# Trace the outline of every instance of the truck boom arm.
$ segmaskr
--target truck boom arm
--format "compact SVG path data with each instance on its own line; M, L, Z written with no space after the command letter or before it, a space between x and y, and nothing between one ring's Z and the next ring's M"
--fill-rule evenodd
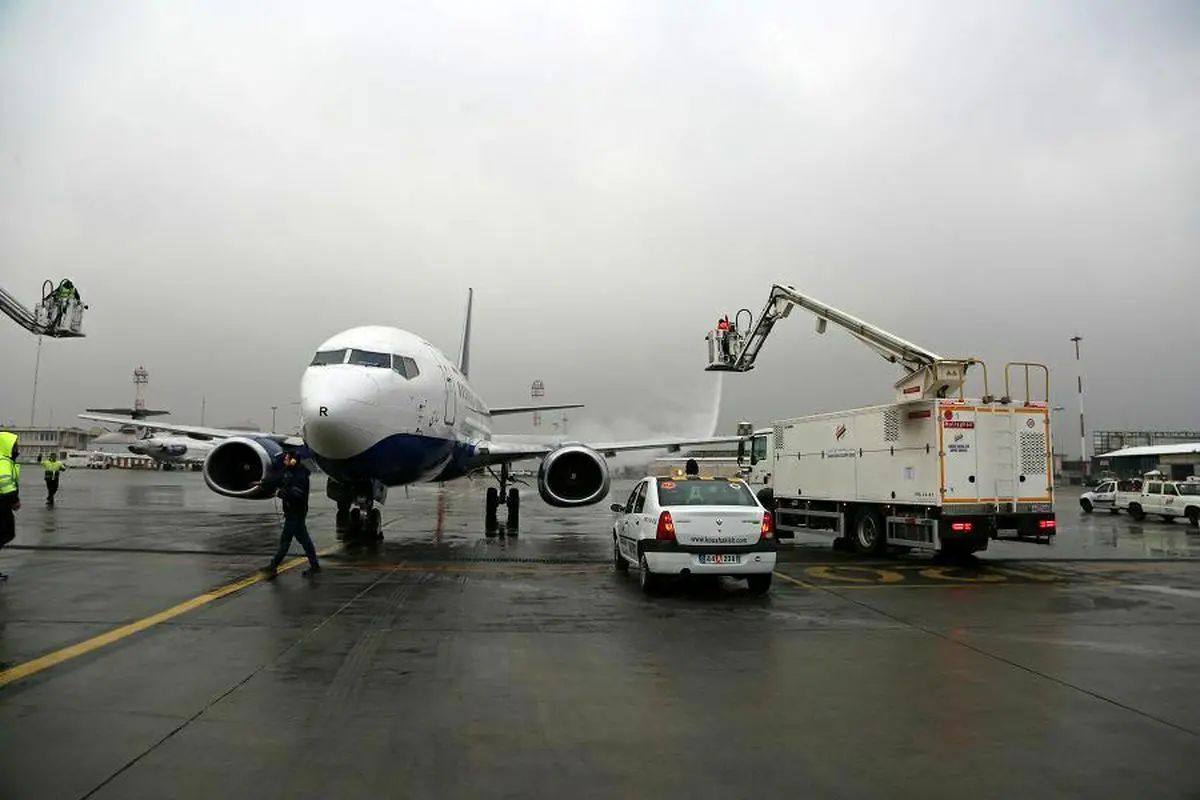
M776 323L788 316L794 306L798 306L817 316L817 332L823 334L828 321L842 328L890 362L900 364L908 373L925 368L943 359L939 355L815 299L801 294L792 287L775 284L754 328L745 339L745 344L722 369L743 372L752 369L759 352Z
M817 333L824 333L829 322L843 329L888 361L899 365L905 370L905 376L895 384L898 399L902 401L933 397L946 397L950 391L961 390L968 366L981 362L974 359L948 359L797 291L793 287L774 284L767 302L749 333L745 336L725 319L718 328L709 333L709 371L747 372L752 369L763 345L778 321L787 317L795 306L799 306L817 317Z

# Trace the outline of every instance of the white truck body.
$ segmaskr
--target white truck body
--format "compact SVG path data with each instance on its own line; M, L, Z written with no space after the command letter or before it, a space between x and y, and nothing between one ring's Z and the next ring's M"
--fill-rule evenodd
M949 541L967 551L985 549L988 538L998 538L1001 531L1016 531L1016 538L1045 539L1054 533L1050 415L1046 404L1005 404L934 398L775 421L765 444L757 433L751 443L757 447L747 481L756 489L770 485L780 531L822 527L844 537L853 531L855 519L873 513L885 529L887 544L941 549Z

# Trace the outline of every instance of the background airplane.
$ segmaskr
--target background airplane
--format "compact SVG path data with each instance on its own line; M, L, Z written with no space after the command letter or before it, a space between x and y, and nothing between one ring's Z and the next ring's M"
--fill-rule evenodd
M150 435L130 443L127 448L132 453L149 456L164 465L174 466L202 462L217 445L211 440L201 440L190 436L178 435Z
M469 296L460 352L457 364L420 336L397 328L381 326L356 327L322 342L302 376L300 389L302 425L300 437L258 432L250 433L139 420L138 424L149 429L220 440L206 458L202 472L210 489L225 496L254 499L272 496L281 475L280 455L286 450L311 458L328 476L327 495L337 503L338 530L379 538L381 516L376 504L385 502L388 488L419 482L452 480L484 469L497 480L486 492L485 525L489 534L498 528L498 508L504 505L510 529L519 523L520 494L511 484L510 464L525 460L539 460L537 490L544 501L558 507L589 506L607 497L611 477L606 459L618 453L738 441L739 437L674 438L589 444L492 435L493 416L581 407L577 404L490 408L468 382L473 291ZM126 422L101 415L81 414L82 418L107 422Z

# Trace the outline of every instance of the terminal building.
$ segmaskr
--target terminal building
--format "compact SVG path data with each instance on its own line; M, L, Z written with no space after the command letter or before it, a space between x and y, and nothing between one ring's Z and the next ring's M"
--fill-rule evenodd
M87 451L94 436L92 432L76 427L8 427L5 429L17 435L20 455L18 461L25 463L37 463L52 453L63 459L69 451Z
M1200 431L1095 431L1093 435L1094 457L1094 474L1121 477L1136 477L1153 470L1159 470L1173 479L1180 480L1200 474Z

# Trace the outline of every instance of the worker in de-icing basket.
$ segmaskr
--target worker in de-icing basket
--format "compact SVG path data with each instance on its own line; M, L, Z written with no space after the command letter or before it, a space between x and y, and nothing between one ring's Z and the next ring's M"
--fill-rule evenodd
M286 557L293 538L299 541L309 561L309 567L301 574L308 576L321 571L313 543L306 527L310 481L308 470L293 453L286 453L281 457L284 468L283 477L276 494L282 501L284 523L278 550L268 565L262 572L269 577L274 577L279 565Z
M732 329L733 328L727 314L718 320L717 330L719 334L721 350L724 357L728 359L730 355L729 337Z
M0 431L0 550L15 538L15 517L14 512L20 508L19 487L20 467L16 462L19 453L16 434L6 431ZM0 572L0 581L6 580L7 576Z
M61 472L66 469L65 464L59 460L56 454L52 453L40 463L44 471L44 476L47 492L47 498L46 502L47 506L53 507L55 502L55 496L58 491Z

